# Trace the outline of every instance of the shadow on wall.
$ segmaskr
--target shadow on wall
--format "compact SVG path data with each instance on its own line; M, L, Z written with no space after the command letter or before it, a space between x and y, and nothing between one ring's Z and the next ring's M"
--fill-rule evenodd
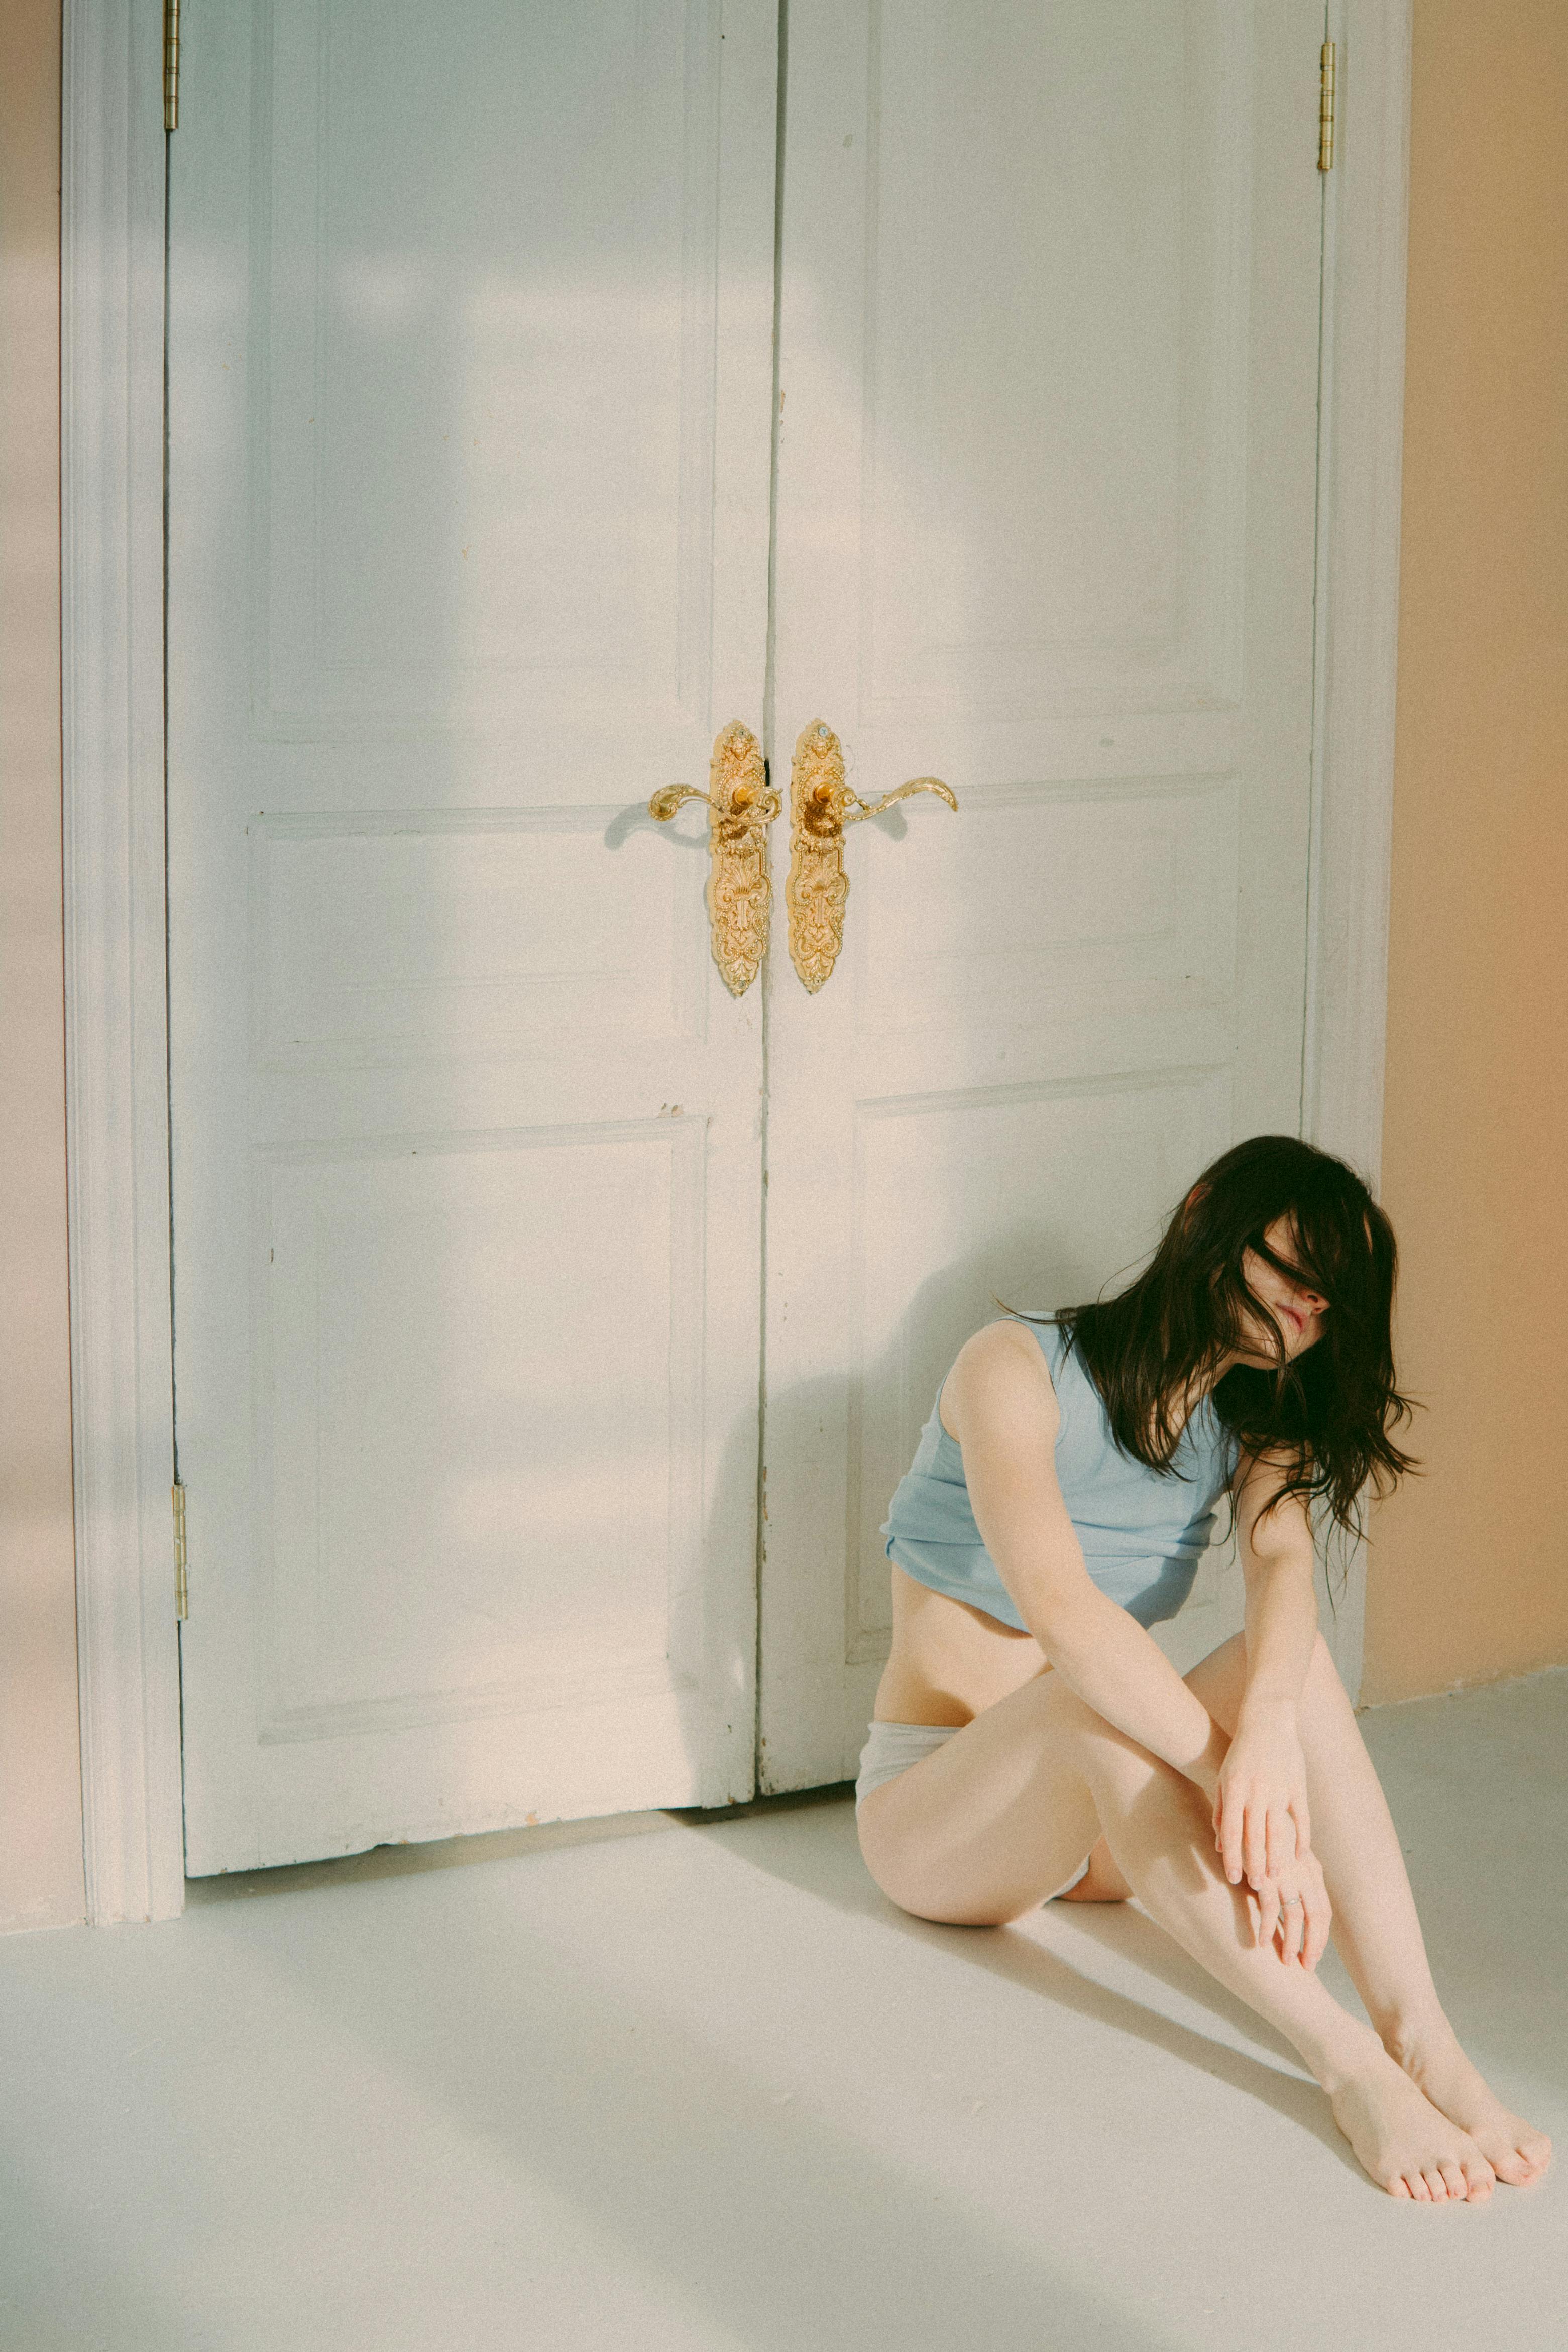
M767 1393L768 1516L762 1589L762 1790L771 1791L853 1778L876 1679L889 1650L891 1622L889 1567L880 1529L895 1486L910 1464L946 1371L967 1338L1010 1308L1041 1313L1121 1289L1143 1261L1118 1264L1108 1248L1097 1268L1086 1263L1086 1244L1060 1240L1042 1220L999 1216L990 1232L980 1215L981 1241L920 1280L902 1309L871 1332L859 1375L849 1370ZM1215 1633L1206 1604L1222 1596L1222 1566L1230 1547L1215 1545L1183 1617L1210 1628L1194 1657L1234 1628ZM828 1655L831 1564L842 1559L842 1646ZM864 1696L864 1709L843 1720L847 1683ZM723 1477L743 1478L746 1465L726 1452ZM1228 1507L1216 1514L1216 1538L1228 1528ZM816 1648L820 1675L801 1664Z

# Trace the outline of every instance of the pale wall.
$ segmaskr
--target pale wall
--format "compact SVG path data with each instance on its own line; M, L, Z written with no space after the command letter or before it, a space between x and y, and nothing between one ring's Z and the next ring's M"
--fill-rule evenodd
M1373 1516L1364 1699L1404 1697L1568 1661L1568 9L1562 0L1416 0L1390 1003L1383 1190L1404 1258L1396 1336L1401 1386L1427 1403L1401 1437L1429 1466Z
M0 9L0 1928L62 1924L84 1916L77 1691L65 1199L58 598L58 0L5 0Z
M1429 1404L1406 1439L1430 1467L1373 1516L1365 1696L1390 1698L1568 1660L1568 1519L1560 1498L1568 1412L1568 1241L1559 1171L1568 1169L1568 832L1563 769L1568 730L1568 24L1561 0L1416 0L1404 538L1384 1195L1405 1255L1398 1333L1402 1382ZM56 519L58 0L7 0L0 12L0 1928L82 1916L65 1283Z

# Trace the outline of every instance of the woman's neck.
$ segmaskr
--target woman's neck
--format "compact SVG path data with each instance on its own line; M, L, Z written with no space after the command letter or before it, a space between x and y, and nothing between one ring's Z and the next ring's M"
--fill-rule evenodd
M1206 1374L1201 1372L1194 1375L1183 1395L1173 1403L1172 1413L1178 1439L1184 1431L1193 1415L1234 1365L1244 1360L1240 1354L1232 1351L1221 1359L1217 1367Z

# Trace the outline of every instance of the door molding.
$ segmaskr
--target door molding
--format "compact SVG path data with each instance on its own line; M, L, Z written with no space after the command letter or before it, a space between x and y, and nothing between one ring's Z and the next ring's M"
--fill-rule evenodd
M66 0L62 67L62 638L68 1190L79 1696L87 1913L93 1923L168 1917L183 1908L183 1834L171 1506L173 1437L165 1013L163 686L163 155L161 12L139 0Z
M167 1089L163 646L163 528L164 147L160 13L136 0L65 0L62 123L62 633L68 1197L79 1685L88 1917L97 1923L174 1916L184 1906L178 1658L169 1494L174 1465ZM1411 0L1330 0L1330 28L1340 45L1340 157L1326 184L1318 617L1303 1132L1378 1181L1381 1151L1400 516ZM1359 1551L1332 1643L1349 1688L1359 1686L1364 1562Z
M1392 845L1406 295L1412 0L1329 0L1328 31L1338 46L1337 161L1326 182L1321 375L1313 775L1301 1132L1312 1142L1350 1160L1377 1193L1381 1180ZM1359 1542L1349 1556L1347 1587L1336 1611L1322 1617L1325 1636L1353 1703L1363 1680L1366 1544Z

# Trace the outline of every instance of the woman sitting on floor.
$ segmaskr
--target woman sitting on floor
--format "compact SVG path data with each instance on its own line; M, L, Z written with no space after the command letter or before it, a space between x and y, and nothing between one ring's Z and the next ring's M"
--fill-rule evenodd
M1349 1166L1296 1139L1264 1135L1226 1151L1193 1186L1145 1273L1112 1300L986 1325L958 1353L883 1530L892 1562L895 1644L879 1688L857 1791L861 1853L882 1890L905 1910L932 1920L997 1926L1049 1899L1138 1900L1190 1955L1287 2037L1328 2095L1337 2121L1372 2179L1400 2199L1473 2201L1541 2174L1551 2142L1502 2106L1461 2050L1435 1990L1394 1823L1317 1622L1313 1500L1350 1534L1363 1482L1415 1467L1386 1433L1411 1408L1394 1388L1390 1328L1397 1252L1389 1223ZM1189 1592L1220 1495L1230 1496L1246 1581L1246 1627L1181 1678L1145 1629L1174 1613ZM1376 2031L1342 2009L1315 1974L1333 1923L1333 1938Z

